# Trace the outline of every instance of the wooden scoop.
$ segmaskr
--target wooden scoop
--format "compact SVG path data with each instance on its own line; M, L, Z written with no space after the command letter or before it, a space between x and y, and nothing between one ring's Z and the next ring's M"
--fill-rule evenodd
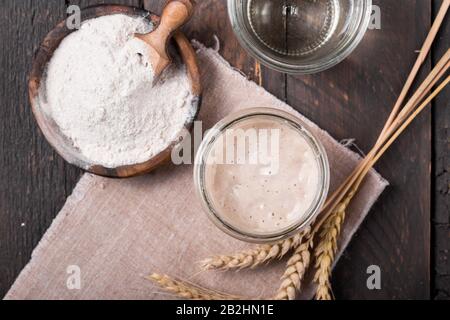
M188 0L170 0L163 10L161 17L160 23L156 29L149 33L145 34L135 34L135 36L149 45L149 49L150 61L154 70L154 82L166 68L169 66L172 61L168 53L167 47L170 39L174 33L176 31L188 21L192 15L195 3L194 1Z

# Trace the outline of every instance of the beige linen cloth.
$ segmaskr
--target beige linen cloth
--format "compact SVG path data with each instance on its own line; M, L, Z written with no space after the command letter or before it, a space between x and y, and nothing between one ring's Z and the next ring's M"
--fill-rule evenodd
M215 290L252 297L272 297L279 285L285 262L284 260L253 270L234 272L199 271L198 261L211 255L233 252L253 246L234 239L221 232L207 219L195 194L192 176L192 165L177 166L169 165L151 174L133 179L117 180L85 174L33 253L31 261L21 273L5 299L170 299L175 297L155 286L143 277L153 272L168 274ZM197 45L204 89L204 99L200 116L204 128L208 128L230 113L244 108L255 107L272 107L294 112L293 109L235 71L216 51ZM387 185L386 181L372 170L349 209L340 245L341 253L375 201ZM303 118L324 144L330 159L332 175L332 191L347 176L357 163L358 157L308 120ZM68 289L67 282L71 265L79 267L81 279L81 289ZM310 284L302 295L307 298L313 297Z

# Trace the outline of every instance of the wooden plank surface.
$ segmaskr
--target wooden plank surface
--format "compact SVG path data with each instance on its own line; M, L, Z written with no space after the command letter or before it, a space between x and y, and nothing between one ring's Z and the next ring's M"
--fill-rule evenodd
M443 299L450 300L450 90L446 89L436 100L434 104L433 113L434 124L433 137L434 153L433 151L434 164L432 172L434 181L432 209L433 213L432 218L433 244L433 265L432 274L433 278L432 287L432 297L436 299ZM436 63L442 56L449 47L450 41L450 19L446 19L442 31L439 35L439 40L433 51L433 62ZM435 14L438 9L441 1L434 0L434 8Z
M47 33L60 21L65 18L66 5L71 4L89 5L100 3L100 1L39 1L27 0L15 1L0 1L0 72L0 99L1 103L0 112L0 172L0 296L3 297L19 273L28 262L33 250L72 191L81 174L80 170L64 162L47 143L38 129L31 112L27 91L27 79L34 53ZM110 2L119 3L139 5L139 1L121 1L115 0Z
M422 116L379 164L378 169L392 183L373 210L337 267L333 280L336 297L340 299L365 298L429 298L431 281L438 296L443 297L450 290L448 260L440 261L440 251L445 249L448 257L448 156L449 152L448 131L448 94L436 102L434 132L432 128L431 112ZM286 101L339 139L356 138L359 146L366 151L370 148L402 86L430 24L432 6L430 2L421 0L375 1L382 8L382 29L369 31L360 46L348 60L331 70L312 76L287 76L259 66L239 45L231 29L226 10L226 0L198 1L197 14L185 28L188 35L210 46L216 46L215 35L219 39L220 51L227 61L281 99ZM26 77L34 51L46 33L64 16L66 2L83 6L101 3L128 3L160 13L164 0L107 1L85 0L58 1L6 0L0 3L0 39L4 45L0 48L1 87L0 128L0 262L0 297L4 294L28 260L33 249L70 193L80 174L79 170L65 164L50 148L38 131L30 112L26 94ZM434 134L436 164L433 172L436 177L435 197L433 197L435 242L433 266L438 276L430 280L430 248L431 162L432 130ZM382 272L382 291L369 291L366 287L366 268L373 264L380 265Z
M48 145L38 130L31 113L27 95L27 78L34 52L46 34L64 15L65 4L59 1L40 1L25 0L21 1L0 1L0 72L1 76L0 89L0 200L0 295L3 296L20 271L29 260L32 251L50 224L56 213L62 206L70 193L77 175L76 170L67 165Z
M336 296L369 299L428 299L430 295L430 196L431 182L430 178L431 156L431 113L426 110L402 136L381 160L376 168L391 184L374 207L339 264L334 276ZM341 88L341 92L336 92L326 87L327 79L316 82L316 86L323 89L318 96L329 96L330 107L321 108L322 114L320 124L331 132L337 138L357 138L357 143L364 151L368 151L375 140L387 118L416 59L417 52L421 47L430 27L431 13L431 4L427 1L403 1L375 1L381 8L382 21L381 30L370 31L352 57L332 71L330 76L339 82L335 86ZM366 286L367 268L370 264L381 267L382 290L369 291ZM430 70L430 64L426 63L424 70ZM327 112L334 114L327 116Z

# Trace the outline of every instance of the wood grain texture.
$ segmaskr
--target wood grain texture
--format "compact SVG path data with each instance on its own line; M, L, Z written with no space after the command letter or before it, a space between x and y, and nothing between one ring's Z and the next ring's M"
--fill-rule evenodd
M2 104L0 110L0 227L0 297L5 294L19 273L30 259L33 250L72 191L81 174L81 171L65 163L47 143L38 128L32 115L27 92L27 79L33 56L46 34L60 21L66 17L66 5L71 3L85 6L99 3L99 1L44 1L23 0L19 1L0 1L0 39L2 43L0 50L0 68L1 72L0 91L0 100ZM115 1L110 2L139 5L139 1Z
M337 267L333 280L337 297L372 299L428 299L430 295L430 190L431 144L431 112L428 110L418 118L379 162L377 169L391 184L374 207ZM334 94L332 89L325 89L319 96L329 96L329 108L321 106L322 116L317 120L337 138L355 137L359 146L366 151L370 149L388 116L416 59L416 50L420 49L431 25L431 5L429 1L375 1L382 9L382 29L369 31L363 42L354 54L345 62L330 72L332 77L340 73L336 87L341 89ZM382 272L382 289L371 291L366 288L367 268L371 265L378 265ZM430 70L430 63L426 63L423 68L425 72ZM325 84L329 82L326 78L315 86L320 88L320 83ZM326 112L334 114L326 116ZM326 72L322 77L327 77Z
M78 172L65 164L48 145L40 133L31 114L27 92L27 78L34 52L49 29L64 17L64 2L23 0L25 1L2 1L0 5L0 68L1 72L0 91L1 106L0 111L0 225L0 295L3 296L18 274L28 261L32 251L50 224L55 215L64 203L78 177Z
M436 299L441 299L450 300L450 89L447 88L435 101L433 108L433 117L434 121L433 140L434 150L433 154L434 162L432 173L434 178L433 201L432 231L433 235L433 265L432 274L433 278L432 289L432 297ZM439 35L439 41L434 48L433 53L433 63L436 63L450 46L450 19L447 18ZM434 0L434 11L436 13L440 6L441 0Z
M432 295L438 298L448 298L450 289L449 252L449 196L449 90L435 102L433 130L430 111L421 116L379 164L377 168L392 184L376 205L339 263L332 279L337 299L402 299L430 298L430 283L434 283ZM211 47L218 45L222 56L234 66L278 97L287 102L327 130L338 139L354 137L361 148L367 151L373 143L400 91L430 25L432 5L430 1L416 0L385 1L373 0L382 8L382 30L370 30L358 48L345 62L330 70L314 76L287 76L260 66L241 47L232 31L227 15L226 0L197 1L197 12L184 29L190 38L194 38ZM160 14L165 0L118 0L22 1L6 0L0 3L0 37L3 44L0 48L0 97L2 104L0 110L0 295L5 293L28 260L33 249L70 193L80 174L78 170L64 163L51 149L39 132L30 111L26 93L26 78L34 52L45 35L57 22L65 17L65 5L78 3L81 7L102 3L119 3L143 7ZM382 291L369 291L366 287L366 268L373 264L380 265L382 272ZM430 204L434 205L433 228L434 234L433 273L430 268ZM435 48L433 62L447 45L444 39L449 39L447 18L446 31L441 36L441 45ZM431 173L433 169L435 196L431 199ZM431 170L431 149L434 141L434 165ZM431 61L424 68L430 69Z

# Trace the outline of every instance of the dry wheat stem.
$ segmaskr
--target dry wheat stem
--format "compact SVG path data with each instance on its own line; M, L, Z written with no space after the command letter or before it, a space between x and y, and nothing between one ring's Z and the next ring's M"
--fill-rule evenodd
M398 98L377 142L381 142L386 133L395 119L418 73L426 58L430 51L431 47L442 24L450 5L450 0L444 0L440 8L427 37L420 51L420 53L412 69ZM331 202L335 200L336 195L342 194L342 188L349 183L349 179L364 165L361 163L338 190L328 199L324 207L326 208Z
M410 90L419 71L430 51L439 30L443 22L450 5L450 0L444 0L442 3L437 15L420 51L417 59L408 77L396 103L381 133L380 138L386 132L391 125L398 113L409 91Z
M421 49L418 57L410 73L389 117L384 127L377 143L381 141L390 127L392 123L396 117L399 111L401 106L405 99L407 94L411 87L421 67L425 61L431 49L433 43L442 24L448 10L450 4L450 0L445 0L442 4L439 10L435 20L425 41ZM362 162L357 169L361 168L363 164ZM334 200L332 196L329 200L330 201ZM337 193L341 193L341 190L337 190ZM348 184L347 180L344 184ZM435 84L431 84L431 88L432 86Z
M203 270L231 270L233 269L238 270L246 268L255 268L276 259L280 259L286 255L290 250L296 248L301 244L305 234L309 232L311 228L308 228L303 231L286 240L280 241L274 244L260 245L253 249L246 250L230 255L220 255L208 258L200 262Z
M450 50L447 50L446 52L421 85L414 94L413 96L401 111L393 122L390 128L391 132L397 128L398 128L399 124L404 121L406 117L410 114L431 90L440 79L445 74L449 67L450 55Z
M392 136L389 140L369 163L364 172L367 173L370 169L381 157L387 150L395 141L399 136L410 124L431 102L450 82L450 76L448 76L437 88L433 93L428 96L428 97L404 122L400 127ZM365 176L363 175L358 179L360 180Z
M318 247L315 252L317 272L314 279L318 284L316 295L316 299L331 299L330 291L331 287L329 278L331 273L331 268L337 248L337 239L340 233L340 224L338 229L336 223L342 223L345 215L345 210L354 194L357 192L363 180L370 170L380 158L398 137L418 115L445 87L450 82L450 77L443 81L434 92L429 95L424 101L422 101L431 89L447 71L450 66L450 50L448 50L403 109L396 116L387 130L383 132L374 147L366 158L358 168L352 178L346 181L347 185L343 188L345 191L335 198L335 201L324 215L322 219L315 227L313 233L323 226L320 235L320 242ZM337 204L350 187L353 191L348 195L345 201ZM423 102L418 106L421 101Z
M448 83L448 78L443 81L425 100L424 98L432 88L448 70L450 67L450 50L448 50L424 82L419 88L416 93L407 105L401 111L393 122L390 129L389 129L381 140L382 145L376 145L375 149L376 151L375 155L368 158L364 167L356 182L356 188L357 188L369 171L398 137L420 113L424 108L428 106L433 99L445 88Z
M316 291L316 299L325 300L332 299L330 294L331 286L330 282L331 268L334 260L334 256L337 250L337 240L340 233L340 229L345 217L345 210L367 174L369 171L399 136L410 124L430 103L450 82L450 76L443 81L433 93L429 95L415 111L410 114L410 115L382 147L373 158L369 160L367 164L353 186L352 192L349 193L345 201L334 207L331 215L327 217L323 225L320 235L320 242L315 251L316 265L317 270L314 281L318 283L318 287ZM396 126L397 120L395 120L393 126Z
M184 299L199 300L249 300L243 297L221 293L199 287L189 283L173 279L167 275L153 274L149 276L148 275L147 279L159 285L163 289L176 295Z
M324 206L324 211L321 216L321 220L315 225L315 229L319 229L322 224L334 210L352 187L358 179L363 179L374 165L370 163L372 160L383 147L386 142L398 129L401 123L405 121L406 117L410 115L424 97L445 73L449 69L450 51L449 49L413 96L399 115L393 122L390 127L385 133L381 134L379 139L373 148L361 163L335 193L330 198ZM434 97L426 99L430 102Z
M382 131L382 136L388 129L394 120L398 113L404 100L412 85L421 67L425 61L428 55L432 45L440 28L448 10L450 4L450 0L444 0L440 8L435 20L425 41L421 49L418 57L406 81L404 86L394 107Z

